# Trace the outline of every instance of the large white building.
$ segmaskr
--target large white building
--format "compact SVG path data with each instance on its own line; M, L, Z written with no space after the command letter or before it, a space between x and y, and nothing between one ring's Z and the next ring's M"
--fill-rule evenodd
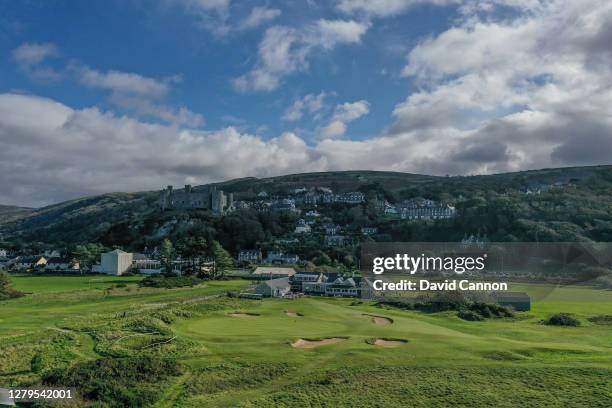
M113 250L113 251L101 254L101 263L94 268L94 271L117 276L121 275L129 271L132 266L133 260L133 254L117 249Z

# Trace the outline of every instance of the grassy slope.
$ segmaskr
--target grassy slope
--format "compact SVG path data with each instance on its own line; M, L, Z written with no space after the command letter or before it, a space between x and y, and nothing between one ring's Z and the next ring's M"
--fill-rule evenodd
M185 373L164 388L164 395L157 406L373 406L516 406L518 400L521 406L609 406L612 399L612 327L589 323L585 318L599 314L612 314L611 293L583 287L552 288L545 285L524 285L520 289L534 295L533 311L515 320L463 321L451 314L427 314L379 308L367 304L352 306L349 299L304 298L297 300L236 301L230 309L217 310L213 307L204 314L175 320L169 327L185 344L199 344L203 352L178 356L188 368ZM65 327L85 318L98 328L114 313L128 311L140 313L166 303L200 297L239 288L245 281L214 282L202 287L171 290L139 289L131 282L127 288L103 290L127 279L110 277L90 284L89 277L16 277L14 286L35 294L0 304L0 343L12 347L50 335L50 327ZM85 333L78 333L68 346L70 362L97 357L92 339ZM577 328L546 327L538 323L541 319L555 312L574 312L584 323ZM308 350L291 348L290 342L298 338L315 338L347 335L345 342ZM369 345L364 341L371 337L403 338L409 342L395 349L385 349ZM0 361L0 380L19 374L28 376L26 363L5 368ZM387 316L395 320L391 326L376 326L364 313ZM227 316L234 311L256 312L258 317L243 318ZM288 317L286 310L302 313L304 317ZM215 306L216 299L201 302L202 307Z
M580 380L591 395L586 406L600 400L612 401L612 393L605 394L601 377L612 368L612 331L609 326L597 326L584 320L587 316L612 313L609 292L574 287L557 289L551 301L544 299L535 303L533 312L522 316L519 320L492 320L484 322L464 322L451 313L430 315L396 310L384 310L368 305L350 306L350 300L320 299L303 299L291 301L268 301L246 310L261 314L254 318L234 318L221 311L206 319L182 321L176 324L176 332L205 343L212 355L204 365L214 362L277 364L289 362L290 366L301 367L289 375L251 387L192 398L181 401L196 406L212 400L209 406L243 404L247 406L299 406L327 402L331 405L364 406L378 402L383 406L396 406L403 398L393 398L394 386L400 386L407 399L410 394L422 402L414 406L436 406L464 402L475 406L512 405L516 398L536 398L542 405L548 392L561 388L560 407L573 400L568 384ZM576 313L583 318L585 326L580 328L545 327L538 320L557 310ZM289 346L291 339L332 337L349 336L347 341L311 350L296 350ZM407 344L394 349L384 349L368 345L365 340L373 337L398 338L408 340ZM523 380L533 372L545 378L547 370L552 370L555 376L546 379L549 389L538 389L539 385ZM363 312L390 317L395 322L388 326L376 326ZM366 385L374 396L355 398L355 389ZM592 303L562 302L565 297L586 300L593 297ZM476 401L486 394L495 398L495 405ZM286 315L285 310L300 312L304 317L293 318ZM500 382L505 382L511 389L496 391ZM294 397L279 389L279 384L292 390ZM197 367L205 362L197 360L191 363ZM372 382L377 383L380 389L371 389ZM419 387L409 388L412 382L417 382ZM527 290L542 290L524 285Z

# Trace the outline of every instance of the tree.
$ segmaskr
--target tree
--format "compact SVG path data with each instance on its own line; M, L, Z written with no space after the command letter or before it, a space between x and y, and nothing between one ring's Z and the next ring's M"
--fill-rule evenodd
M232 267L234 263L232 258L228 251L224 249L218 241L212 241L212 252L213 258L215 262L215 274L219 273L222 277L225 271Z
M82 270L91 268L91 266L95 264L100 257L100 254L106 251L108 249L101 244L91 243L81 245L77 245L73 252L73 256L77 259L80 265Z
M180 253L182 258L187 260L189 266L187 270L188 274L196 274L201 272L202 259L207 250L207 244L206 240L202 237L189 237L184 243L181 247Z
M165 274L169 275L173 273L172 263L174 259L175 253L173 245L171 241L167 238L162 242L161 249L161 260L164 270Z
M4 300L23 296L24 294L12 288L9 276L6 272L0 270L0 300Z

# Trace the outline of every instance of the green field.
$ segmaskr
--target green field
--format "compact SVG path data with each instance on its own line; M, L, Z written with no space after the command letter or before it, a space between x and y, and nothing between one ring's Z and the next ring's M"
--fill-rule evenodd
M585 287L559 287L524 284L512 288L529 292L534 300L531 312L518 314L515 318L469 322L457 318L453 312L431 314L378 307L371 303L354 304L352 299L306 298L287 300L244 301L223 296L249 283L243 280L220 281L185 289L137 288L136 278L64 277L13 277L16 288L33 294L0 304L0 386L35 384L50 368L59 367L69 370L76 365L105 360L147 356L180 362L180 372L165 376L153 385L144 380L121 392L129 393L140 387L152 396L149 404L161 407L204 407L208 406L277 407L437 407L441 406L500 407L612 407L612 326L587 320L594 315L612 315L612 292ZM582 322L580 327L554 327L542 325L541 320L556 312L572 313ZM334 337L337 342L312 348L292 347L299 338L311 343ZM374 344L376 339L386 339L383 346Z

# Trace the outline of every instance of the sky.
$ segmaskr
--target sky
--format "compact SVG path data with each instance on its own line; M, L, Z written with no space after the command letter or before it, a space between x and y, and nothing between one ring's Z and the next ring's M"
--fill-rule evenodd
M248 176L263 177L304 172L367 169L442 175L484 174L563 166L609 164L612 156L612 2L605 0L156 0L114 0L85 2L73 0L0 0L0 203L38 207L81 196L108 192L155 190L167 185L201 184Z

